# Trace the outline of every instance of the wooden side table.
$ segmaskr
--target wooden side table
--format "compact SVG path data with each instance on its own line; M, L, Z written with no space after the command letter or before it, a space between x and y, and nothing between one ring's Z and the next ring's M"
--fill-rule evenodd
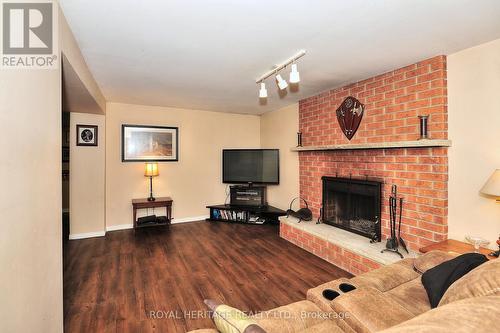
M419 249L420 253L426 253L433 250L440 250L446 252L459 254L463 254L467 253L474 252L474 248L472 244L467 243L451 239L449 239L444 241L426 246ZM485 248L480 248L480 253L483 254L490 260L496 259L497 258L489 255L492 251L492 250Z
M133 225L134 229L138 228L137 223L137 210L139 209L156 208L165 207L166 211L167 223L159 224L151 224L154 225L163 225L171 223L171 209L173 200L169 197L160 197L153 201L148 201L147 198L134 199L132 200L133 212Z

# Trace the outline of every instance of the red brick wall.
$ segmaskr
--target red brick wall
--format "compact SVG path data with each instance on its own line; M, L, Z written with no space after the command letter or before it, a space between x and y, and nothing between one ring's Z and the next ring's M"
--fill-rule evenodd
M419 126L418 115L430 115L429 124L429 134L432 139L447 139L447 112L446 57L438 56L427 60L308 98L299 102L299 125L302 132L304 146L338 144L345 144L350 142L342 133L337 121L335 110L347 96L354 96L365 105L365 113L360 128L350 143L385 142L415 140L419 138ZM395 149L307 152L299 152L300 168L300 193L310 204L317 217L321 203L321 176L325 175L342 177L375 178L384 181L383 194L382 233L384 238L389 234L388 208L386 202L393 184L398 185L399 193L405 198L402 233L404 238L413 250L420 247L447 238L447 191L448 169L447 149L443 148L402 148Z
M329 262L355 275L358 275L381 267L380 264L367 258L328 242L322 239L286 224L282 223L280 225L280 236L285 239Z
M299 106L299 117L300 129L303 134L303 146L350 143L348 139L343 135L338 124L335 111L346 97L353 96L360 100L365 106L365 113L361 124L355 136L350 142L355 143L398 141L418 139L419 135L418 115L430 114L429 130L430 136L435 139L442 139L447 138L447 111L446 58L442 55L418 63L314 96L300 101Z

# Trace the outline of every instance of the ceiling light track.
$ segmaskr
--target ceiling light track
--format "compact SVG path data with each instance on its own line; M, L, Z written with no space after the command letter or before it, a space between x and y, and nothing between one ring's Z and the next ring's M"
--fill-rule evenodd
M301 50L296 54L288 59L282 63L277 65L276 66L275 68L267 72L257 79L256 82L257 84L260 83L269 77L275 74L279 71L283 69L287 66L293 63L300 58L306 54L306 50Z

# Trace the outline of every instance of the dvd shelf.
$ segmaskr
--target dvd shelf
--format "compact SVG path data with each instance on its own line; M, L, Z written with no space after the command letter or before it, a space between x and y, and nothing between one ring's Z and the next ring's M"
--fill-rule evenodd
M235 210L221 209L213 209L211 213L211 219L216 220L221 220L239 222L246 222L248 218L248 212Z
M269 223L278 223L278 217L286 215L286 212L277 208L271 206L259 207L240 206L230 205L215 205L206 207L210 209L209 221L218 221L238 223L260 224Z

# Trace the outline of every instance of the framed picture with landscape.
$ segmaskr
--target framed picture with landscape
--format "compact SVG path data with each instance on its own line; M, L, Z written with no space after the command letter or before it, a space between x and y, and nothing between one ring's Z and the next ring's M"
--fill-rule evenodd
M122 125L122 162L146 162L150 161L159 162L165 162L178 161L178 127L149 126L137 125Z

